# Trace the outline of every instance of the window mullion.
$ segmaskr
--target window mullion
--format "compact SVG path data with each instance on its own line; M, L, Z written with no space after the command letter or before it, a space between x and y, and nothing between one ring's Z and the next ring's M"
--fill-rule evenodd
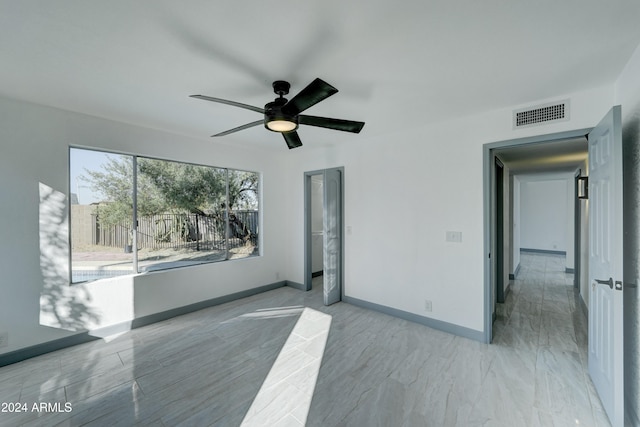
M137 226L138 222L137 217L137 156L133 156L132 159L133 164L132 179L133 180L132 187L132 239L133 269L134 273L139 273L138 264L138 237Z
M226 197L225 210L226 208L225 217L225 247L226 259L230 258L229 257L229 251L230 227L229 218L230 214L229 199L229 170L225 167L225 185Z

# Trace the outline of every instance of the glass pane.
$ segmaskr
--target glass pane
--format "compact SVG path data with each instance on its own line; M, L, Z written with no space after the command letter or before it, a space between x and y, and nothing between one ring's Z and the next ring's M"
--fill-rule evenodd
M225 234L226 169L138 157L138 197L137 201L138 228L137 235L138 265L141 272L181 267L224 260L227 258Z
M259 196L258 192L259 184L259 174L252 172L229 170L229 201L230 205L229 220L229 259L245 258L246 257L259 255L258 241L259 210Z
M132 225L133 157L90 150L70 148L71 244L71 259L72 283L80 282L133 273L131 242L132 236Z

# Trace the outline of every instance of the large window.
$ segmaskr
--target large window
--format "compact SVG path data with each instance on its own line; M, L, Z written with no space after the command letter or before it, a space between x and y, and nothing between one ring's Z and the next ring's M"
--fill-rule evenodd
M127 274L180 267L258 255L259 177L257 173L76 148L70 148L71 281L74 283Z

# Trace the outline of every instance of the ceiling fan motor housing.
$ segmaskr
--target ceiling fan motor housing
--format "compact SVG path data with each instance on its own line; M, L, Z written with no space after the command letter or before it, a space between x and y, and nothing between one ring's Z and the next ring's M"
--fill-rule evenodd
M264 116L264 124L265 128L271 131L280 133L285 132L290 132L295 131L298 127L298 116L296 115L287 114L282 111L282 107L287 103L287 99L281 96L282 97L276 99L272 102L266 104L264 108L265 111ZM274 129L273 122L287 122L291 124L291 128L284 131L282 130ZM275 81L274 88L276 86Z

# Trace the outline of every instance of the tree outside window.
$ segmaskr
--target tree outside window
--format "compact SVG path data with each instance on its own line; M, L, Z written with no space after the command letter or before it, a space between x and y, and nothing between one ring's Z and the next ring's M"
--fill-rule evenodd
M114 154L91 150L70 148L71 225L72 283L139 272L181 267L258 255L259 199L259 177L257 173L134 156Z

